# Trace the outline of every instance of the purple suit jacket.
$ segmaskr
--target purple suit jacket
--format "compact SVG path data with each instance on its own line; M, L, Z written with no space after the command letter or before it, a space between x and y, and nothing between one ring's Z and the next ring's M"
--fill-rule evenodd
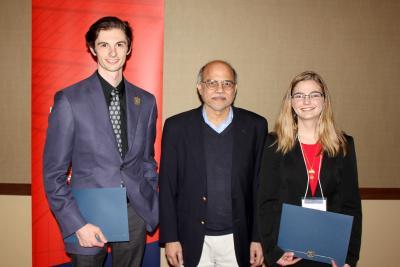
M137 214L143 218L146 223L148 231L153 231L158 223L158 203L156 163L154 156L154 144L156 128L157 111L155 97L151 94L133 85L125 80L128 150L123 160L119 154L116 141L109 118L108 109L99 79L95 73L90 77L56 93L52 110L49 118L43 163L44 185L50 207L58 222L63 237L69 236L86 224L71 194L71 188L94 188L119 187L122 179L127 189L127 195ZM66 252L86 255L97 254L99 248L84 248L76 244L66 243ZM67 171L72 165L72 176L70 185L67 184Z

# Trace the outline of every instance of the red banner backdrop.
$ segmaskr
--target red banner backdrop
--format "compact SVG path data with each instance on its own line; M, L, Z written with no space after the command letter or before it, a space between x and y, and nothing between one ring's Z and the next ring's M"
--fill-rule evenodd
M50 266L60 264L69 261L64 251L61 235L57 224L49 209L43 188L42 175L42 155L48 116L55 92L91 75L96 68L96 63L87 51L84 37L87 30L91 24L101 17L106 16L116 16L129 22L134 30L134 35L132 55L128 61L124 74L128 80L154 94L157 98L158 112L156 151L156 159L159 160L160 150L162 95L163 40L164 22L164 5L163 0L78 0L71 1L59 0L32 0L32 153L32 198L33 266ZM148 243L158 241L158 233L152 236L148 236Z

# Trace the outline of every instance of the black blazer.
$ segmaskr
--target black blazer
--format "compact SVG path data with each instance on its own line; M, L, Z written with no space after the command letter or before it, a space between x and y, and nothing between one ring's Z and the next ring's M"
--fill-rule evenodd
M260 174L260 184L257 207L259 230L264 252L264 257L269 266L274 266L284 252L277 246L277 242L282 205L282 203L286 203L301 206L301 199L306 191L307 181L307 174L299 142L297 141L294 148L285 155L277 151L276 136L272 135L268 135L265 147ZM361 241L361 224L362 220L361 203L359 193L356 157L353 138L349 136L345 136L347 140L348 146L346 157L341 154L333 158L324 153L322 163L320 174L320 180L324 196L327 200L327 210L330 211L354 216L353 224L346 263L355 266L359 258L360 245ZM329 266L305 260L302 260L295 266ZM317 186L316 196L322 196L319 188Z
M206 125L202 116L202 107L176 115L166 120L163 131L161 160L159 177L160 185L160 243L179 241L182 245L184 262L185 266L196 266L200 259L205 234L207 202L207 184L204 149L203 127ZM254 113L238 108L233 108L234 117L232 122L234 143L233 142L232 175L232 199L233 229L236 257L240 266L249 266L249 246L251 241L258 241L257 227L255 223L255 207L256 197L254 193L258 184L257 182L265 137L267 133L267 121L262 117Z

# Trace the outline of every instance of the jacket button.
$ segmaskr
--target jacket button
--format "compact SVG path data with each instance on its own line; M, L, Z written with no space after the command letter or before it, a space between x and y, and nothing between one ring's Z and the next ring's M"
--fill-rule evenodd
M207 197L203 196L202 199L203 202L206 202L207 201Z
M199 222L203 225L206 223L204 222L206 221L202 220Z
M123 163L120 167L121 172L124 168L125 166Z

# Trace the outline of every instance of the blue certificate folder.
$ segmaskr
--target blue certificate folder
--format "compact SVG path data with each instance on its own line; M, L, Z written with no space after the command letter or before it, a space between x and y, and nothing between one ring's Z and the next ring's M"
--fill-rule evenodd
M289 251L294 252L295 256L305 259L331 264L332 258L336 262L338 266L343 266L346 259L353 220L352 216L300 207L295 205L283 204L278 241L278 246L285 251Z
M101 188L79 189L72 189L72 194L77 204L82 215L88 223L90 223L99 227L105 236L108 242L114 242L129 241L126 189L121 187L116 188ZM65 242L73 243L78 241L75 234L65 238Z

